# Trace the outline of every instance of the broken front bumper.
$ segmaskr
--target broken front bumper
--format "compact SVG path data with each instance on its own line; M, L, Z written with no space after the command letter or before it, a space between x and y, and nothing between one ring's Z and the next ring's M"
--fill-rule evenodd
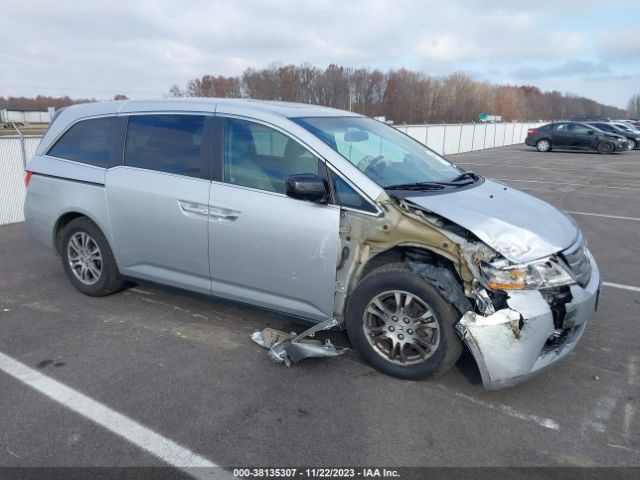
M486 389L497 389L512 386L523 382L564 358L569 354L581 338L587 322L596 309L601 283L601 279L596 263L592 259L590 280L584 288L577 284L570 287L572 298L570 302L565 304L566 310L563 329L561 333L555 327L552 311L540 292L535 290L510 291L507 303L509 308L502 309L491 315L483 316L470 311L464 314L456 328L477 362ZM550 341L554 336L558 337L556 341Z

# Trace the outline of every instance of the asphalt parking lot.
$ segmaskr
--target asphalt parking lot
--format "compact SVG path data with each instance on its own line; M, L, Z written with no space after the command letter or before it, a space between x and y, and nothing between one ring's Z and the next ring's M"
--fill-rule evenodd
M640 466L640 158L640 150L607 156L587 153L541 153L521 145L452 156L454 163L545 199L573 216L584 232L606 282L599 307L582 340L568 360L524 385L501 391L486 392L469 354L446 376L432 381L410 382L384 376L364 365L352 351L339 358L309 359L290 368L270 362L265 351L249 340L251 332L266 327L301 331L301 327L276 314L153 285L138 284L107 298L91 298L78 293L65 278L58 259L31 242L22 224L0 227L0 352L62 384L210 462L224 466ZM0 466L162 466L164 460L0 371ZM343 333L326 333L339 345L348 343Z

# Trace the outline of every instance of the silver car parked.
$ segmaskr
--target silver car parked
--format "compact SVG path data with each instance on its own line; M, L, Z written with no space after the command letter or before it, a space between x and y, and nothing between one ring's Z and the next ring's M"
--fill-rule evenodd
M422 379L445 372L457 362L465 342L476 360L487 389L518 384L568 355L580 338L597 305L601 278L581 232L569 217L543 201L460 168L386 124L349 112L308 105L246 100L194 99L92 103L66 108L57 115L27 167L26 225L33 238L60 256L69 279L78 290L92 296L108 295L121 289L126 277L148 280L279 311L316 324L308 333L338 325L347 329L350 341L363 360L384 373L407 379ZM304 349L280 349L278 355L295 360L325 348L306 343ZM269 346L295 345L299 338Z

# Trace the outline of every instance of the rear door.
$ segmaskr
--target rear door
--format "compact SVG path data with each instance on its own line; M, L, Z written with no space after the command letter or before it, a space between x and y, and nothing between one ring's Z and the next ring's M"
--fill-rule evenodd
M326 178L325 164L305 146L276 127L254 121L238 118L219 116L216 121L225 122L221 130L219 171L214 173L209 203L210 227L210 246L212 289L214 294L319 321L332 317L338 252L339 206L292 199L285 194L285 182L288 175L310 173Z
M124 151L124 165L108 170L106 177L107 202L116 258L123 274L210 294L208 243L208 204L210 185L210 163L211 153L209 132L214 117L198 114L145 114L129 116Z

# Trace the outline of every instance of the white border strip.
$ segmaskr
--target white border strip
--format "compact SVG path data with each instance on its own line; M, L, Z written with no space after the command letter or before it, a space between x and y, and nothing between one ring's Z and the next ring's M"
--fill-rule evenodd
M528 183L549 184L569 186L587 187L596 188L616 189L621 190L633 190L635 191L640 190L640 187L622 187L612 186L598 185L580 184L561 182L540 181L515 179L499 178L487 177L491 180L495 180L503 182L521 182Z
M0 370L76 413L88 419L121 437L165 462L194 476L212 477L227 476L220 468L217 472L208 471L189 471L189 469L218 467L218 465L127 417L75 390L43 374L0 352Z
M635 292L640 292L640 288L638 287L631 286L610 282L606 282L606 281L602 283L605 286L615 288L632 291Z
M592 213L586 212L570 211L566 211L566 213L577 215L582 215L600 217L616 219L635 221L640 221L640 218L623 216L620 216L604 214Z

